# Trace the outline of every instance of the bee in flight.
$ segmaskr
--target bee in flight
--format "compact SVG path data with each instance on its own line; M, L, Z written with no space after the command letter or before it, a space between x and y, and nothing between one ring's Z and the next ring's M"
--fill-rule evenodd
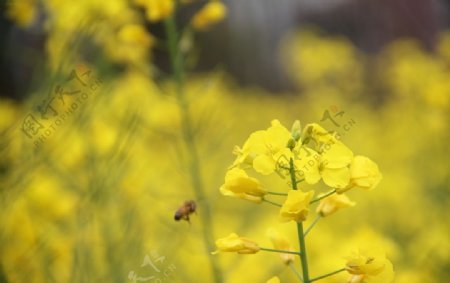
M196 212L196 205L195 201L191 200L187 201L185 201L183 205L176 210L174 217L175 221L179 221L182 219L187 221L190 222L190 220L189 215L195 212Z

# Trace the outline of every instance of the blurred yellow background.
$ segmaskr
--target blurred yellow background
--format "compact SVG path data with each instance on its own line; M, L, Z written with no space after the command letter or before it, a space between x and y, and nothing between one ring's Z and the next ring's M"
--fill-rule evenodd
M143 19L137 8L117 0L103 3L98 1L77 1L77 5L56 1L44 1L48 12L53 16L46 40L46 69L48 81L41 81L27 99L19 102L4 98L0 100L0 181L1 187L0 282L132 282L132 274L148 278L149 282L213 282L209 262L212 257L217 258L225 282L264 282L276 274L282 282L294 282L295 276L275 255L264 253L252 255L221 254L213 256L204 244L203 233L207 230L215 239L236 232L270 247L265 230L274 226L287 234L292 244L296 243L296 227L278 222L276 209L263 203L258 205L222 196L219 192L226 170L233 160L232 150L235 145L241 145L251 132L266 128L274 118L289 126L297 119L304 125L313 121L342 134L344 142L357 154L365 154L378 163L384 179L372 192L353 191L348 194L357 205L319 222L308 238L310 273L318 275L342 266L344 256L356 246L370 244L382 246L393 263L397 283L446 282L450 279L448 142L450 129L450 32L440 33L433 53L423 49L416 40L400 39L386 45L378 54L367 54L343 36L328 35L317 28L305 28L291 32L284 37L279 52L283 67L299 90L273 93L256 86L241 86L225 72L218 70L187 75L185 86L200 163L200 172L205 190L204 199L198 199L190 181L189 152L183 141L183 123L174 83L170 78L155 75L150 49L162 44L144 28ZM173 221L174 212L184 201L195 198L198 212L192 215L190 223ZM20 7L10 10L20 24L27 24L36 9L34 1L13 1ZM95 53L120 66L92 61L78 41L85 37L95 43ZM211 209L211 227L202 227L201 217L206 202ZM319 123L325 112L345 111L344 115ZM346 282L347 274L339 274L320 282ZM36 108L44 104L48 107L44 116ZM49 109L46 100L53 99L54 110ZM145 265L146 255L154 264ZM268 184L278 185L277 181L269 179Z

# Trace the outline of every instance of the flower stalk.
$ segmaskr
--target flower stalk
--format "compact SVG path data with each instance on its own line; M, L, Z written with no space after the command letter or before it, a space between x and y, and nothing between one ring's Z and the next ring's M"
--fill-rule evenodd
M336 189L334 189L325 194L311 201L310 204L312 204L321 200L335 193L336 193Z
M304 234L304 237L306 237L306 236L317 223L321 218L321 215L320 214L316 216L316 217L310 225L306 230Z
M289 263L289 266L293 272L299 279L302 283L303 281L303 279L301 275L295 267L293 263Z
M197 199L205 199L205 192L201 174L200 162L194 135L194 131L189 108L188 102L185 96L184 87L184 74L183 59L178 45L179 37L174 18L174 14L165 20L165 26L168 43L169 55L174 78L176 85L176 96L181 114L181 127L186 148L189 153L189 166L192 186ZM213 228L210 207L208 202L204 202L202 213L199 213L202 224L203 238L207 250L214 250L214 238L212 234ZM210 260L214 282L218 283L222 283L223 279L219 267L217 260L212 256Z
M324 278L331 276L346 270L347 269L343 268L338 270L319 276L315 278L310 279L309 283L310 282L312 282L317 281Z
M282 207L282 205L278 203L271 201L265 198L261 199L265 202L269 203L270 204L278 207Z
M310 283L309 276L308 264L307 259L306 246L305 237L303 229L303 222L297 222L297 228L300 250L300 256L303 278L303 283ZM297 190L298 190L296 178L295 173L295 169L294 162L293 158L290 158L290 175L292 187L292 189Z
M289 254L301 255L301 252L290 251L284 250L272 249L268 248L264 248L260 247L260 250L268 252L282 253Z
M287 193L283 193L277 192L267 191L266 193L270 195L286 196L288 195Z

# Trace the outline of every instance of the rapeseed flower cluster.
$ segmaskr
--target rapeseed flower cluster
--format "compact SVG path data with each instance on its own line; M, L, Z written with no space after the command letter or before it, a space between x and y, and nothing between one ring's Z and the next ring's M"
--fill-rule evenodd
M242 147L236 146L233 152L237 156L231 167L226 174L225 181L220 190L223 195L239 198L256 203L266 202L280 207L278 219L282 222L288 222L293 221L297 223L300 250L297 254L301 259L302 276L296 272L300 281L307 283L322 279L340 272L346 270L352 275L349 282L392 282L394 273L390 261L378 255L369 255L365 258L359 257L350 257L346 267L334 272L313 278L309 277L305 240L306 236L321 217L329 216L340 209L356 205L343 193L354 188L361 188L365 190L370 190L376 187L383 178L376 163L364 156L356 155L340 140L336 132L327 131L318 124L308 124L302 129L299 121L295 121L290 132L277 120L272 120L270 128L252 133ZM262 251L280 252L283 263L290 265L294 260L292 255L296 253L290 249L290 244L275 230L270 230L269 235L276 249L269 249L261 247L255 242L246 238L240 237L233 232L230 236L216 240L217 251L213 254L220 252L236 252L242 254L252 254ZM283 179L290 188L287 193L270 191L264 188L259 180L249 176L245 170L265 175L275 174ZM314 190L303 190L299 185L303 181L311 186L316 184L321 180L333 190L326 193L322 193L314 200ZM303 231L303 222L307 220L310 210L310 206L316 202L320 202L316 209L318 217L307 230ZM285 199L281 205L267 198L271 195L279 197L284 195Z

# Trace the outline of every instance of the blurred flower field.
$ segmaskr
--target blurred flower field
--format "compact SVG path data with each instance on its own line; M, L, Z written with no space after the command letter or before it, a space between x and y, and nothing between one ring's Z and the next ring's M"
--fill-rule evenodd
M450 278L449 174L448 170L450 121L450 31L439 34L435 52L426 51L413 39L396 40L376 54L366 54L345 37L329 35L317 28L306 28L287 34L279 50L284 68L298 88L297 92L271 93L259 87L239 86L227 72L219 70L201 73L184 73L182 78L183 98L179 93L178 79L153 65L152 51L163 49L170 38L161 39L147 30L144 22L161 22L169 30L175 4L171 1L79 1L75 4L47 0L38 5L33 1L12 1L8 14L25 28L39 20L38 9L44 9L49 16L43 24L47 33L45 67L27 99L19 102L4 98L0 100L0 215L0 282L265 282L276 275L281 282L297 282L296 276L276 254L258 253L251 255L224 254L212 255L214 239L237 232L265 246L272 246L266 231L274 228L283 233L296 251L298 247L296 227L278 221L276 208L264 203L255 203L223 196L218 189L224 184L225 174L235 157L231 154L235 145L242 145L251 132L267 128L273 118L290 127L298 118L302 124L315 123L340 134L344 143L354 151L368 156L378 164L384 179L372 191L352 190L346 194L356 205L338 212L319 222L308 235L308 255L311 274L319 275L344 266L347 255L358 246L381 246L394 266L396 283L447 282ZM195 32L214 32L214 24L227 14L222 6L193 16L191 28L181 36L178 56L184 56L189 63L189 52L195 48ZM197 212L190 215L190 223L173 221L174 213L187 199L197 202ZM348 273L338 273L319 282L348 282ZM280 180L269 176L263 180L268 187L280 187ZM317 192L327 192L322 182ZM312 208L307 224L314 220Z

